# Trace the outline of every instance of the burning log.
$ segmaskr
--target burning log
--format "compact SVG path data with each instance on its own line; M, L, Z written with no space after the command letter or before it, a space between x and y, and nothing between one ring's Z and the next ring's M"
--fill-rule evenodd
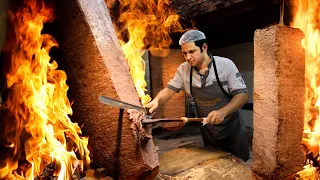
M36 176L34 180L56 180L59 178L57 170L58 172L60 168L60 167L56 162L52 162L45 167L43 171L40 175ZM74 168L72 172L72 176L69 176L74 180L80 180L81 178L81 174L85 173L81 170L80 165L81 165L79 161L78 161L74 164ZM20 165L19 169L21 167Z
M312 180L316 180L320 179L320 174L318 170L319 170L318 168L314 167L309 167L311 168L307 168L301 171L300 171L294 175L294 179L297 180L305 179Z
M39 175L34 179L37 180L57 180L58 178L58 176L56 176L56 171L55 173L56 167L55 163L49 163L51 164L47 165L41 175Z
M305 131L303 135L302 142L303 146L304 144L304 149L307 154L308 154L312 153L314 157L318 155L319 153L319 145L317 141L318 137L317 139L317 133L313 132L307 132Z

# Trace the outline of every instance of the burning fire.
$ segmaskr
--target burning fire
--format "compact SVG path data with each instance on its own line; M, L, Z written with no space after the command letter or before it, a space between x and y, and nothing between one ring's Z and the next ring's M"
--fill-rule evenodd
M6 141L7 146L11 155L7 156L0 168L0 179L34 179L41 174L48 165L52 164L56 167L53 175L58 177L58 179L72 179L72 174L78 163L82 164L90 161L88 148L87 150L88 139L78 136L81 134L81 130L77 123L72 123L68 116L72 114L71 106L67 96L68 87L66 83L66 72L57 69L58 65L56 61L52 60L49 54L50 48L59 46L54 38L47 34L41 34L43 27L43 23L53 21L52 9L45 7L44 3L38 0L24 0L24 7L16 12L10 12L11 18L14 25L16 37L16 47L11 56L10 69L6 77L7 82L8 94L4 103L1 107L1 111L5 112L6 116L2 120L5 126L5 132L2 132L2 136ZM21 160L28 161L28 168L23 171L19 170Z
M315 120L319 119L320 91L319 80L318 78L320 74L319 68L320 66L320 44L318 43L320 39L319 25L320 15L320 2L318 1L295 0L294 3L296 8L296 13L294 18L293 27L301 29L304 32L305 36L301 43L306 53L306 82L307 86L306 91L306 101L305 105L306 109L305 116L305 130L309 132L319 132L320 128L320 122Z
M319 24L320 16L320 1L302 0L293 0L292 3L294 7L294 20L292 24L293 27L301 29L305 33L305 38L301 41L302 45L305 50L305 64L306 72L305 76L306 80L306 96L305 105L304 136L303 141L313 153L315 155L319 154L320 134L320 123L319 119L320 97L320 70L320 31L319 33L320 28Z
M182 28L179 22L179 16L174 11L170 9L170 4L169 0L119 0L120 6L120 12L118 22L114 22L121 45L129 66L131 75L137 91L143 105L146 105L151 99L149 95L145 93L147 84L145 80L145 65L144 61L141 57L145 50L149 50L154 55L166 56L169 51L169 46L172 41L168 33L182 31Z

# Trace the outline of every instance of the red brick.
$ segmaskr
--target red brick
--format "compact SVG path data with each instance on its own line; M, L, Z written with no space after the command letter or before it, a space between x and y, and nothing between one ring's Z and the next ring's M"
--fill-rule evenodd
M151 78L155 79L152 79L153 97L162 89L166 86L169 81L173 78L177 69L179 65L185 61L183 57L180 49L171 49L167 57L155 57L151 56L150 62L151 60ZM163 109L159 110L157 117L181 117L185 116L186 109L185 108L185 93L182 91L178 92L180 93L174 95L171 100L168 101L163 107ZM162 76L158 77L157 76L157 80L155 80L156 73L157 74ZM153 88L158 87L155 89Z

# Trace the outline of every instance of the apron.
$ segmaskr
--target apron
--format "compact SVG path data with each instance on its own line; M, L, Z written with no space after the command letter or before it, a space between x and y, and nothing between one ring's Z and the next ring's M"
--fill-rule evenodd
M245 161L249 158L249 149L247 135L247 131L243 121L238 111L230 114L220 123L216 125L208 124L204 126L201 126L201 132L203 140L205 146L212 146L220 148L226 151L230 152ZM195 103L198 117L206 117L211 111L219 109L226 105L230 102L231 98L226 95L221 89L218 82L214 81L212 85L199 88L198 87L194 87L190 84L193 99ZM192 76L192 68L191 70L191 78ZM213 62L215 60L212 58ZM215 63L212 64L215 66ZM192 83L192 80L189 81Z

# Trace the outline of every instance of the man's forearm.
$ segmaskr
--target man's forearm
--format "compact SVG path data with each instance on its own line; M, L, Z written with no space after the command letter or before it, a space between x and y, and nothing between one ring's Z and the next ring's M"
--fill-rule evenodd
M241 94L236 94L227 105L221 108L220 111L221 109L226 116L236 111L242 107L246 102L247 104L248 98L248 94L246 93L239 93Z
M175 93L176 92L172 90L166 87L167 88L162 89L157 95L154 99L158 100L159 105L160 104L164 104L170 100L171 98Z

